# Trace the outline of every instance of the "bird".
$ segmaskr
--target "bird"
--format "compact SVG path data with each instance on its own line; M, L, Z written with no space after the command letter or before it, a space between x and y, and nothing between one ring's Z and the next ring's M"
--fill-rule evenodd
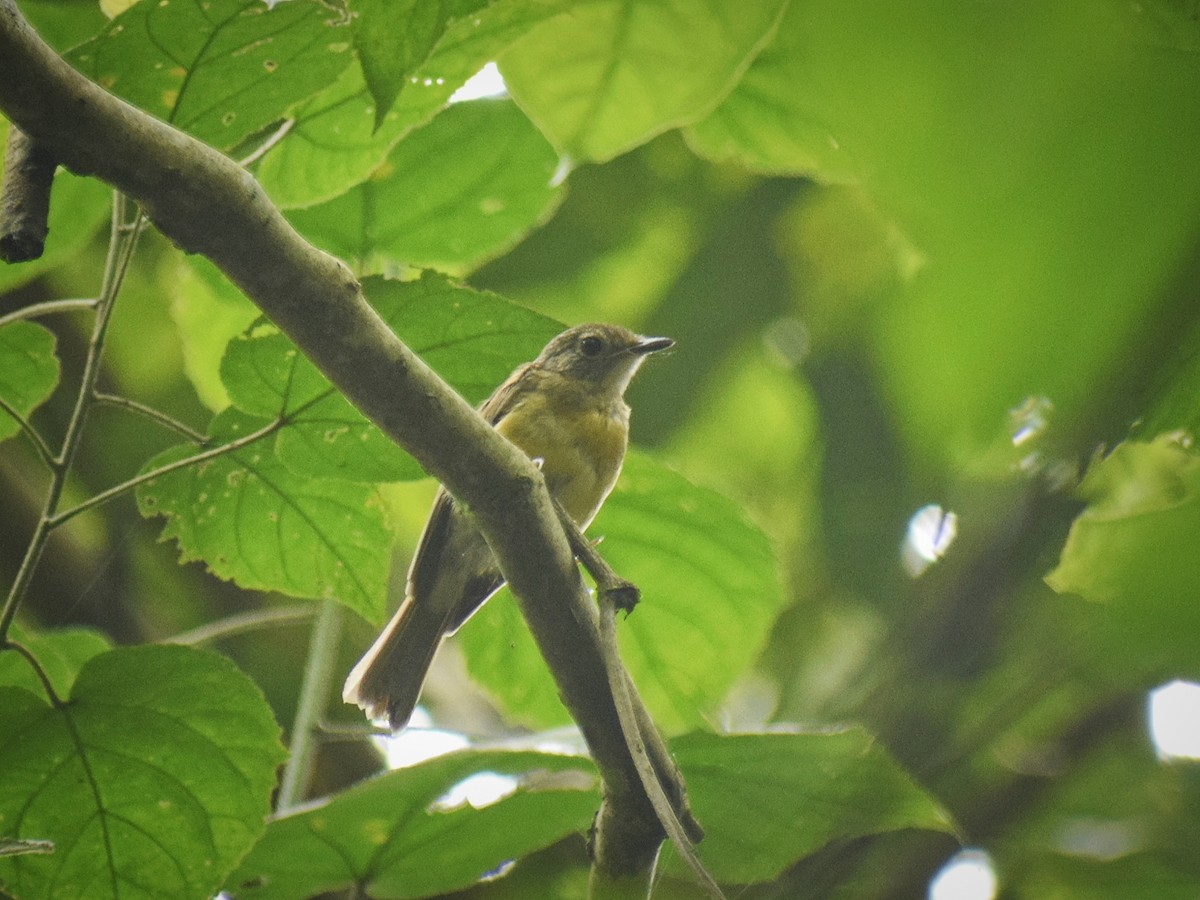
M552 339L535 359L517 368L480 407L480 413L492 426L538 464L552 496L582 531L589 525L616 484L628 444L630 411L623 394L647 356L672 348L674 340L664 337L644 337L618 325L591 323L569 328ZM417 705L429 668L443 639L457 630L505 581L488 545L465 510L443 487L438 491L408 573L404 600L393 617L349 674L342 689L344 702L360 706L371 721L386 720L393 732L405 727Z

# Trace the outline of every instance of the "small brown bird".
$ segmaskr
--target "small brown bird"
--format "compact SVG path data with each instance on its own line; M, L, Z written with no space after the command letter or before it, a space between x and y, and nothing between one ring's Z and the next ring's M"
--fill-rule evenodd
M625 390L647 355L673 346L671 338L644 338L618 326L590 323L568 329L553 339L535 360L518 368L481 407L481 413L498 431L540 464L550 492L582 530L591 522L618 479L627 444L630 410L624 399ZM387 716L392 730L404 727L416 706L428 670L442 638L456 631L505 581L488 546L466 514L443 489L439 491L409 571L405 600L382 633L350 673L343 688L343 700L361 706L372 720Z

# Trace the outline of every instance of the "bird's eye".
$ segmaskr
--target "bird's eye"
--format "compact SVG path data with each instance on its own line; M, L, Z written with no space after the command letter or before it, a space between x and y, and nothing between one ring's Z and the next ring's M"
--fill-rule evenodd
M592 357L598 355L604 348L604 342L601 338L594 335L587 335L580 342L580 350L586 356Z

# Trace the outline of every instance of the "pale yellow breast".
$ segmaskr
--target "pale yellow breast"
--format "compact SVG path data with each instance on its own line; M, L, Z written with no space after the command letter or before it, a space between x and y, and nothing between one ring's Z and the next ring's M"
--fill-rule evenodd
M621 402L604 407L555 404L552 413L543 393L537 392L526 397L497 424L497 430L531 457L543 459L542 470L550 490L569 515L583 528L589 524L613 486L619 473L627 443L628 423L628 408Z

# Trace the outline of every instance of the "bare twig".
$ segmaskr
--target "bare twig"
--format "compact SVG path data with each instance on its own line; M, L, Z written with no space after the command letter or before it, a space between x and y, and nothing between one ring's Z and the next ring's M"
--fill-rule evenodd
M51 190L57 163L47 147L31 139L18 127L10 126L5 156L5 170L3 194L0 198L0 258L9 263L17 263L36 259L42 255L47 234Z
M95 297L85 299L65 299L46 301L29 305L0 316L0 328L13 322L35 318L45 315L83 310L94 310L99 302Z
M19 428L29 439L45 464L53 470L55 459L53 452L38 432L27 419L23 416L2 397L0 397L0 410L16 422Z
M167 638L166 643L195 646L208 643L268 627L306 623L314 617L316 609L311 602L286 606L261 609L235 614Z
M600 608L600 632L607 677L623 732L645 790L664 829L681 857L711 898L724 900L724 894L696 855L694 843L702 838L703 832L688 806L683 779L644 707L621 660L616 635L616 612L630 612L639 600L640 593L637 587L616 573L560 505L556 504L564 530L577 557L595 580Z
M276 812L283 812L299 804L305 797L315 764L317 744L317 730L330 696L344 611L342 604L335 600L326 600L321 603L320 611L313 628L296 714L292 724L288 762L284 769L276 802Z

